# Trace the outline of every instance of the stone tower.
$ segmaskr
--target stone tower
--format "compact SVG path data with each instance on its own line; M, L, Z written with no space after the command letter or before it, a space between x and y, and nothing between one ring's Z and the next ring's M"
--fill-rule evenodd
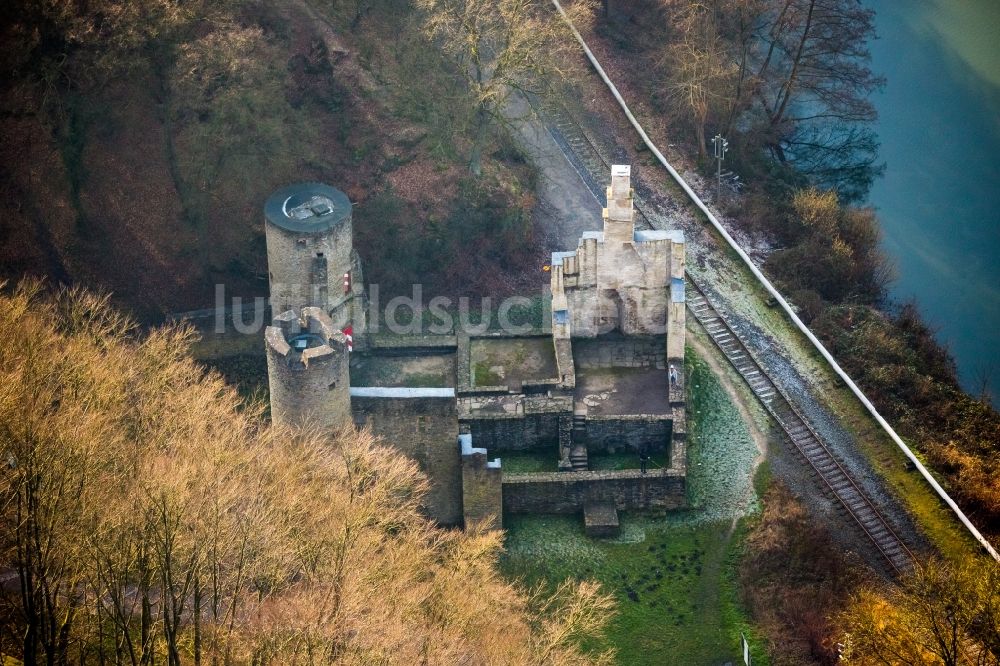
M347 339L323 310L316 307L305 307L300 316L291 309L275 317L271 326L266 328L265 337L272 420L276 423L290 425L315 425L327 430L335 430L352 424Z
M684 237L679 230L636 230L634 223L634 204L629 165L613 165L611 173L611 184L607 191L608 207L603 210L604 230L584 232L575 251L553 253L551 275L553 332L556 339L592 338L609 333L617 333L627 336L657 336L667 334L668 357L672 360L682 360L684 351Z
M265 226L272 313L281 313L291 310L297 312L306 307L320 307L341 326L346 326L355 318L351 302L363 285L352 245L352 206L345 193L327 185L315 183L302 183L280 189L267 200L265 207Z

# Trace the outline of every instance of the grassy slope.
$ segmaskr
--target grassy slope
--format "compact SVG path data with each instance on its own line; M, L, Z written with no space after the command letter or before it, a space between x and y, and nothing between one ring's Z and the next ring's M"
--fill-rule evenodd
M529 584L553 584L567 578L597 580L618 599L619 609L604 640L594 639L592 647L614 646L621 664L716 664L739 659L739 632L749 632L748 621L738 601L734 573L744 527L734 521L756 503L748 474L757 450L736 408L706 364L688 349L691 424L689 456L689 492L692 509L663 516L622 514L622 536L613 540L595 540L585 537L579 516L515 516L505 520L508 533L503 569L507 575L524 579ZM767 663L764 654L754 652L755 663Z

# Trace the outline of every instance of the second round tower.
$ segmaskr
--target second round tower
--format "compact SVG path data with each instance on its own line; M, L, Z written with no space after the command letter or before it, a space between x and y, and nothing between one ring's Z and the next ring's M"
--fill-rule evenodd
M290 310L274 318L272 325L265 330L265 337L272 420L276 423L295 426L313 425L328 431L343 428L352 424L349 372L348 345L346 337L320 308L308 307L302 310L301 316Z

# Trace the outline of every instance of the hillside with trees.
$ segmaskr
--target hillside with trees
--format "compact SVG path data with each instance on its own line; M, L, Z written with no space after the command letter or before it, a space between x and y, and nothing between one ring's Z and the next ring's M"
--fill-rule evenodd
M881 174L870 94L884 82L869 66L868 42L875 37L871 9L850 0L714 0L709 2L622 0L608 3L609 14L587 33L588 41L648 130L672 143L671 160L704 175L715 174L708 137L721 133L730 140L725 166L740 175L741 193L725 196L716 207L757 251L764 269L809 326L894 427L923 458L954 499L994 544L1000 534L1000 419L987 394L971 395L960 387L954 361L912 303L894 303L888 295L894 269L880 246L879 220L864 203L870 184ZM746 579L745 598L772 645L777 663L836 663L836 642L848 640L848 663L997 663L994 612L997 596L995 576L977 556L963 562L928 561L898 588L873 582L823 547L830 537L803 521L792 528L768 509L750 536L741 568ZM790 506L791 518L803 509L774 491L768 503ZM955 605L955 590L969 603ZM780 656L792 642L792 656ZM602 120L614 127L610 111Z
M216 284L224 283L229 294L246 297L267 295L262 206L268 195L281 185L309 180L336 183L355 203L355 243L365 261L366 279L382 285L383 293L407 292L412 282L451 295L509 293L520 277L541 265L531 218L534 201L533 172L511 143L503 125L478 121L482 100L464 87L461 66L432 47L415 10L406 3L378 0L349 3L271 3L254 0L179 3L173 0L141 0L137 2L10 2L0 8L0 69L0 276L17 281L25 273L111 291L116 302L154 323L167 313L213 306ZM472 152L478 155L474 174L468 166Z
M279 429L262 420L262 405L243 403L231 387L186 356L192 333L184 328L162 328L143 336L103 298L76 289L53 294L29 282L0 296L0 335L19 343L0 347L0 454L3 460L0 558L5 581L0 601L0 651L28 663L414 664L577 664L606 662L607 655L583 655L576 646L581 638L599 631L612 608L594 584L565 584L552 594L532 593L502 579L496 569L500 532L439 530L418 512L427 483L412 463L360 431L335 435Z
M0 6L0 279L10 279L0 300L0 439L4 505L1 652L31 663L587 663L612 657L580 653L581 638L600 630L611 603L592 583L568 584L548 593L522 589L496 573L500 535L436 530L419 514L426 483L413 466L364 433L283 432L267 423L262 405L241 400L230 386L187 356L192 334L183 328L146 329L172 312L211 306L219 283L235 296L263 296L268 288L261 205L278 186L309 179L337 184L354 202L355 243L365 262L365 279L392 295L419 281L430 292L497 296L536 288L546 255L533 219L538 173L512 139L506 109L516 90L543 94L582 65L546 2L433 0L230 0L12 1ZM871 10L852 0L607 0L603 18L586 2L572 3L572 15L654 135L668 138L685 167L710 173L710 136L724 134L732 146L726 160L745 187L719 205L729 222L756 245L763 268L884 415L922 456L961 506L994 542L1000 534L1000 418L985 396L962 392L953 361L913 305L890 301L891 266L880 249L878 217L863 202L881 168L870 95L883 81L869 66L867 44L874 36ZM776 485L731 565L754 621L780 663L836 663L839 642L849 663L998 663L997 573L980 562L928 562L898 586L885 585L836 552L836 542L794 497ZM615 112L581 96L577 102L608 128ZM26 274L73 286L58 293L21 280ZM113 291L110 301L78 287Z

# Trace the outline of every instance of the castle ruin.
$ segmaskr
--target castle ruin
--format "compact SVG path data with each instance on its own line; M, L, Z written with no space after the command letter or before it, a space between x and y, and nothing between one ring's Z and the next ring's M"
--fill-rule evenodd
M308 183L284 188L267 200L265 218L273 323L265 332L272 417L276 422L336 429L351 424L367 428L418 463L431 482L424 509L435 521L448 526L487 521L502 527L503 516L516 513L583 513L588 534L616 534L619 510L685 507L686 445L684 366L684 240L681 232L635 230L629 166L613 166L602 230L584 233L575 251L553 253L550 274L549 326L527 333L454 331L446 335L380 336L369 333L369 317L360 261L352 245L351 205L343 193L326 185Z

